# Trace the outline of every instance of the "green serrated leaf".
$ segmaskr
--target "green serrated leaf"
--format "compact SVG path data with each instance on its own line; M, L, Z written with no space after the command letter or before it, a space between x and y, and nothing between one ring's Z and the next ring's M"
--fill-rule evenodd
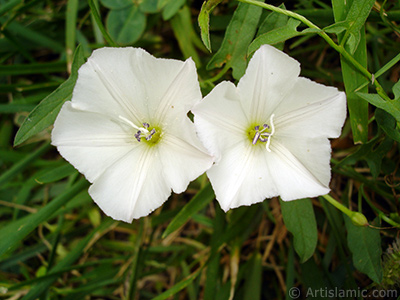
M348 39L346 43L349 47L350 54L354 54L361 40L361 36L360 32L363 27L372 8L376 0L353 0L350 9L347 14L346 21L349 25L347 30L346 35L348 35Z
M211 202L215 197L213 190L210 184L208 184L202 189L191 199L189 203L185 205L170 223L162 235L163 239L176 230L188 221L192 216Z
M288 21L288 16L275 12L270 12L261 24L258 29L256 37L258 37L277 28L278 28L282 27L286 25ZM283 43L277 43L279 44L275 44L275 47L281 50L283 49ZM283 3L279 8L286 9Z
M113 39L119 44L131 44L138 40L144 31L146 27L146 17L144 13L135 4L120 10L111 10L108 15L106 24L108 31Z
M386 101L377 94L371 94L358 92L357 95L358 95L363 99L367 101L373 105L380 108L384 110L393 116L397 121L398 122L400 122L400 99Z
M247 64L247 49L255 34L260 16L261 16L262 8L256 6L243 3L240 2L227 28L222 44L220 48L207 65L207 69L219 68L228 63L233 70L233 77L237 79L241 78L245 71Z
M333 24L324 28L323 29L324 32L331 33L339 34L348 29L349 25L348 22L344 21L340 21Z
M288 201L287 202L280 200L282 214L284 222L288 230L293 234L294 240L294 247L302 263L308 260L313 254L317 245L317 241L318 235L316 222L313 207L310 199L300 199L302 200Z
M345 215L345 224L348 232L347 239L349 248L353 255L353 263L356 269L366 274L375 282L379 283L382 279L382 274L381 257L382 251L379 230L368 227L362 227L353 225L350 219Z
M64 102L71 99L74 86L78 76L77 72L79 68L85 61L85 60L82 48L79 45L76 49L72 66L71 76L52 93L40 102L38 106L29 114L18 131L14 141L14 146L19 145L48 127L53 124Z
M207 49L211 52L211 46L209 32L209 15L212 11L222 0L208 0L203 3L201 10L198 17L198 21L201 31L201 37L203 42Z
M256 38L248 47L248 55L256 51L260 46L264 44L268 44L272 45L283 42L293 37L298 36L302 34L301 32L297 31L297 27L301 24L301 22L292 18L290 18L285 26L277 28L261 35Z

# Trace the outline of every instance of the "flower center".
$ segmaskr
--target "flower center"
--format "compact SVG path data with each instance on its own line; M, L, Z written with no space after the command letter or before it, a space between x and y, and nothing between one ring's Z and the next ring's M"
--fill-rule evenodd
M143 141L150 145L152 145L156 144L159 140L161 136L161 130L159 127L155 126L150 126L150 124L146 122L142 123L143 127L139 127L137 126L129 120L121 116L119 116L119 118L132 127L137 130L135 134L134 133L134 138L139 142Z
M272 135L275 133L275 128L273 122L274 114L271 114L269 124L258 125L252 126L248 132L248 135L253 145L255 145L259 142L264 143L266 143L266 148L268 152L271 152L270 148L269 148L271 140Z

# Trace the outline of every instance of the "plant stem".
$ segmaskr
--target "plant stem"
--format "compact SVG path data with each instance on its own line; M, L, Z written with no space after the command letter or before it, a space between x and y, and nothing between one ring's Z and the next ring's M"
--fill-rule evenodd
M361 213L352 211L336 200L328 194L321 196L326 200L330 203L330 204L334 206L345 214L350 218L354 225L361 226L367 226L368 222L365 216Z
M309 20L303 16L288 10L284 9L268 4L254 0L237 0L240 2L258 6L278 13L283 14L298 20L305 24L310 28L318 30L317 34L321 37L334 49L338 52L363 75L373 84L375 85L377 93L386 101L390 101L390 98L388 97L379 83L371 73L352 57L352 55L345 50L343 46L335 43L329 36L329 35L316 25Z

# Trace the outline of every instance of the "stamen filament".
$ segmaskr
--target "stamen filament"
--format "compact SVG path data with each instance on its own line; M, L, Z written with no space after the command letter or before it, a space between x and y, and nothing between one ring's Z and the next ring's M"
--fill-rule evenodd
M146 127L147 123L143 123L143 125L145 128L141 127L138 127L133 123L129 120L122 116L119 116L119 118L132 127L138 130L139 131L143 131L145 133L149 133L149 132L146 128L148 128L148 126Z

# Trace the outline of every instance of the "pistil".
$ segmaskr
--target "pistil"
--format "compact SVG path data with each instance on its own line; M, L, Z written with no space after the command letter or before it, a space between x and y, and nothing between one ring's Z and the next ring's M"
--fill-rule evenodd
M157 142L159 137L160 137L160 132L155 128L151 128L153 129L149 130L150 126L150 124L146 122L142 123L143 127L139 127L129 120L121 116L119 116L119 118L129 125L135 129L137 129L137 131L134 135L134 136L138 142L141 142L142 138L143 138L148 142L152 139L155 134L158 133L157 136L156 134L157 138L153 143Z
M275 128L273 122L274 114L270 115L270 120L269 124L271 125L265 124L263 124L261 129L260 128L261 126L258 125L253 128L255 129L251 131L254 132L254 136L252 140L252 144L254 145L259 141L265 143L266 141L266 148L268 152L271 152L270 148L269 148L272 135L275 133Z

